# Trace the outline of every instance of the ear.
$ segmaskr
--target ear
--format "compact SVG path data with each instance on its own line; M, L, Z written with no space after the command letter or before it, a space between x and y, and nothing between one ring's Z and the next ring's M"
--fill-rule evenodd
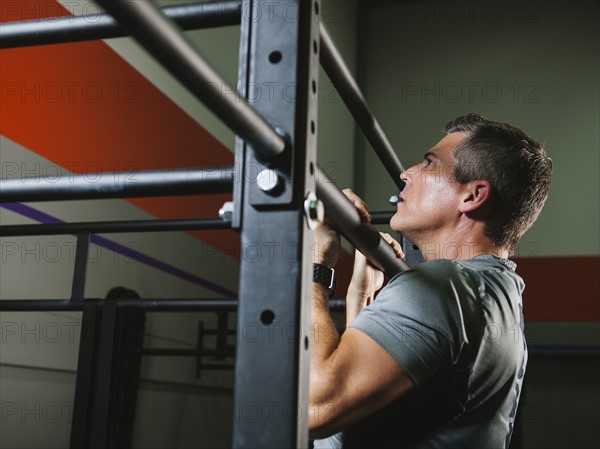
M464 185L464 191L459 204L459 211L462 213L471 213L477 210L481 210L483 206L488 204L491 194L491 186L487 180L475 180L469 182Z

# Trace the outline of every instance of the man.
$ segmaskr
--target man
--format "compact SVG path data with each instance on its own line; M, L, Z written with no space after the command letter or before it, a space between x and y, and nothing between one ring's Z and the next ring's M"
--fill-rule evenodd
M392 278L373 300L383 283L383 275L357 252L352 280L347 295L347 327L340 339L328 314L328 288L313 282L313 321L316 329L311 340L310 429L316 448L337 447L501 448L509 446L527 359L521 300L524 283L515 272L515 264L508 260L523 233L533 224L543 206L549 190L552 164L541 145L518 129L471 113L447 124L445 137L426 153L422 162L401 174L406 184L389 225L419 246L426 261ZM315 231L319 263L333 268L338 258L339 236L324 224ZM352 191L345 192L366 221L369 217L367 207ZM399 244L384 234L399 257L403 255Z

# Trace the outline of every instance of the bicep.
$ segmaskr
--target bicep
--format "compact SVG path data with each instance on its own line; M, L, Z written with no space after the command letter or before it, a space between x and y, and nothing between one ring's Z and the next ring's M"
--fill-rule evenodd
M415 384L406 371L387 351L368 335L355 328L349 328L344 332L338 347L321 372L323 378L321 384L321 401L311 402L311 408L327 405L328 411L327 415L315 414L311 417L311 430L321 434L331 434L357 422L390 403L412 388Z

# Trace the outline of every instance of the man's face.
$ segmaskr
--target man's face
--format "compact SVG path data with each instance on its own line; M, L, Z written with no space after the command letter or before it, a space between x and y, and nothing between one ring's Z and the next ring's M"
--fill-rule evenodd
M400 177L407 183L400 195L400 201L397 205L397 211L390 221L391 228L403 234L418 245L426 242L445 230L451 230L459 216L458 207L462 190L461 185L452 179L452 174L456 161L453 155L454 149L468 134L456 132L447 135L425 154L422 162L405 171Z

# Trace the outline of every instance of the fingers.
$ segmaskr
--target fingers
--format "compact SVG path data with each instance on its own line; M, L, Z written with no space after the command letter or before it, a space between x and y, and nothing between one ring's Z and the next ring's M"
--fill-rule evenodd
M371 216L368 210L366 203L357 195L350 189L344 189L342 192L344 193L357 209L362 220L369 222L371 221Z
M387 233L385 233L381 232L380 234L390 245L394 251L395 253L397 258L404 258L404 255L401 244L392 237Z

